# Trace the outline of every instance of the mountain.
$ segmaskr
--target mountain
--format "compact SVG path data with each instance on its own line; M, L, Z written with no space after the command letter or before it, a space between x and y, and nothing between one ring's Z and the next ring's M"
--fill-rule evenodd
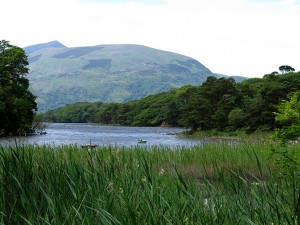
M65 47L64 45L57 41L51 41L51 42L39 44L28 46L24 48L25 53L28 55L33 52L39 50L49 48L61 48Z
M39 111L42 112L72 103L79 102L92 102L96 101L109 102L124 102L137 99L188 84L194 85L198 85L205 81L208 76L213 76L212 72L199 62L192 58L174 53L155 49L139 45L103 45L84 47L77 47L69 48L56 41L49 43L31 46L24 48L28 56L29 66L30 72L28 76L33 93L37 96L37 100Z

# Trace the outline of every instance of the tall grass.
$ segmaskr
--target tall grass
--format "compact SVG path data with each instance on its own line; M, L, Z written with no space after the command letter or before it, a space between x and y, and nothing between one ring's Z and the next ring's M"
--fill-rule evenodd
M142 147L120 148L112 146L89 150L83 149L73 146L50 147L46 146L30 146L0 147L0 195L0 224L7 224L273 224L297 224L296 209L298 200L296 192L299 185L299 177L295 176L284 177L279 179L274 173L279 173L269 158L270 145L249 145L207 144L202 146L188 147L180 147L173 149L161 146L146 148Z

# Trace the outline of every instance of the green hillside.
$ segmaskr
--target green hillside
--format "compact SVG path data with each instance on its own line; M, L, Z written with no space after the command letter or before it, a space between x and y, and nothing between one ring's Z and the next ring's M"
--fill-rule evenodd
M29 46L31 51L27 52L28 56L30 72L28 77L30 81L32 90L37 96L38 107L40 112L77 102L92 102L96 101L107 102L125 102L141 98L187 84L198 85L205 81L207 77L212 75L212 72L200 63L192 58L170 52L163 51L143 46L135 45L101 45L97 46L68 48L55 42L55 45L40 45L35 50L34 46Z

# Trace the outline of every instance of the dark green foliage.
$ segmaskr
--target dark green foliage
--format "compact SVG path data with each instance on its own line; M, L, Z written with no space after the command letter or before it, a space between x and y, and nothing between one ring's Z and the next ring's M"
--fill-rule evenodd
M236 109L232 109L228 115L228 121L229 125L233 126L236 129L242 128L244 124L245 118L245 114L243 110L244 109L238 108L234 108Z
M180 103L183 114L181 117L180 124L185 127L190 127L194 131L198 129L198 128L202 129L206 129L211 126L211 113L212 109L206 100L206 99L202 98L198 87L189 87L185 92L181 93L180 98Z
M119 121L119 115L121 115L121 113L119 113L119 109L121 104L117 103L109 103L111 104L107 104L103 105L96 114L94 118L95 121L99 123L106 124L124 124Z
M233 108L237 106L240 101L240 95L236 87L234 79L230 78L222 78L218 79L214 77L208 77L207 81L198 87L191 88L181 96L183 104L182 105L182 116L181 124L186 127L192 127L193 130L201 129L204 130L216 128L222 130L228 126L228 115Z
M23 49L10 45L9 42L2 40L0 43L0 119L1 117L0 126L0 135L15 134L24 134L30 131L33 118L36 108L35 97L29 90L29 82L26 76L28 72L28 64L26 56Z

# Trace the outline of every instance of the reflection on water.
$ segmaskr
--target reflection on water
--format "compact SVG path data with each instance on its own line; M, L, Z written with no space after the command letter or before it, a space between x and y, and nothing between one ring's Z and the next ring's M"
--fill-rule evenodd
M171 128L149 127L134 127L112 126L102 126L94 124L90 124L50 123L46 129L47 134L43 135L35 135L26 137L6 138L0 138L0 145L14 145L15 143L22 144L33 144L42 145L47 144L55 146L72 144L81 145L92 144L101 146L116 145L120 146L153 145L161 145L173 147L178 146L190 146L200 144L200 142L195 140L180 138L175 134L184 131L180 128ZM145 143L139 144L137 140L142 139L148 141Z

